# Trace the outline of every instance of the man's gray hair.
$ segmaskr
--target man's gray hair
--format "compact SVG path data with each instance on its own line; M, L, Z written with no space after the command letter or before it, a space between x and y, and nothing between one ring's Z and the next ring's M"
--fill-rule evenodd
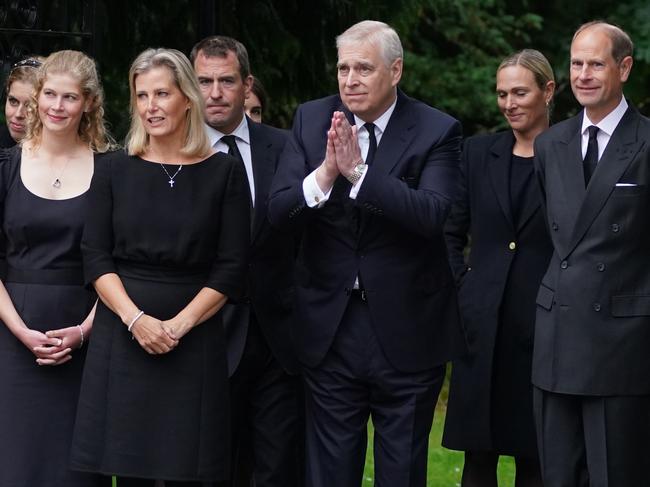
M350 27L336 38L336 46L339 50L343 45L358 44L367 42L380 48L381 55L387 67L391 66L396 59L403 59L403 48L399 36L393 28L382 22L370 20L364 20Z

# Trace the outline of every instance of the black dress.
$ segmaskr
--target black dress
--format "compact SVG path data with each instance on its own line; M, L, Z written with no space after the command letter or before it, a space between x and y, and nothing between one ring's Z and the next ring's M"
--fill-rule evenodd
M94 292L83 287L82 264L80 243L87 204L87 193L65 200L50 200L34 195L23 184L20 176L21 148L0 151L0 205L3 231L7 237L7 260L9 268L4 284L15 307L28 327L43 331L79 324L86 318L96 299ZM69 453L85 350L73 351L71 361L58 366L37 366L35 357L4 325L0 323L0 486L17 487L85 487L98 485L98 477L69 470Z
M99 302L87 362L84 372L72 450L72 465L75 469L122 476L182 481L216 481L228 478L229 471L228 387L224 335L219 314L191 330L170 353L150 356L131 336L120 318ZM210 287L232 298L242 292L249 235L249 196L244 168L235 158L218 153L199 163L184 166L174 179L173 188L160 164L147 161L120 151L108 156L97 169L91 185L91 206L82 243L86 282L90 283L106 273L117 273L134 303L147 314L163 320L171 318L184 308L203 287ZM178 166L167 165L168 172L173 176Z

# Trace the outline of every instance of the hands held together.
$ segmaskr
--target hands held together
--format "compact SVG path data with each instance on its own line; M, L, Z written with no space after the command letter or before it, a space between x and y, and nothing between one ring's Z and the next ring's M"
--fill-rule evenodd
M169 320L162 321L143 313L131 326L131 331L132 335L138 342L142 348L150 354L164 354L169 352L177 346L180 340L192 327L190 323L179 318L178 316Z
M38 365L60 365L72 359L72 351L82 346L84 341L84 331L80 324L55 330L51 330L44 333L37 330L26 328L20 338L25 345L36 357L36 361Z
M358 142L356 126L351 126L343 112L338 111L333 113L331 126L327 133L327 145L325 159L316 172L317 182L322 191L327 192L332 187L336 178L341 174L347 178L352 174L356 165L362 162L361 151Z

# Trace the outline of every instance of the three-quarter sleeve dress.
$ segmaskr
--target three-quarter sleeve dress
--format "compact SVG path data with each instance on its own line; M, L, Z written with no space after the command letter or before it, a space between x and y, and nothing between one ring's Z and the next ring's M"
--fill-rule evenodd
M243 291L250 216L248 190L244 168L236 159L219 152L196 164L184 165L175 177L173 186L169 181L179 167L168 164L165 171L161 165L118 151L97 167L90 191L90 208L82 242L85 279L88 284L107 273L118 274L130 298L145 313L161 320L171 319L190 302L202 288L209 287L234 299ZM175 349L163 355L150 355L132 337L118 316L100 302L97 310L92 338L83 377L71 458L73 469L121 476L183 481L215 481L227 478L229 461L228 390L224 334L218 313L186 334Z

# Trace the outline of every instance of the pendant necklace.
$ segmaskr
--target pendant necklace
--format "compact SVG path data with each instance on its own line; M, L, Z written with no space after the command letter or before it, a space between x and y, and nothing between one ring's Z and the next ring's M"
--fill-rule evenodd
M174 174L172 175L168 172L164 164L163 163L159 163L162 168L166 174L169 179L168 182L169 186L170 184L170 188L174 187L175 180L174 182L175 177L179 174L182 169L183 165L181 164L178 165L178 168Z
M65 163L58 176L56 176L56 173L53 168L51 163L49 164L51 173L55 176L51 184L51 186L55 188L56 189L60 189L62 185L62 183L61 179L70 161L69 157Z

